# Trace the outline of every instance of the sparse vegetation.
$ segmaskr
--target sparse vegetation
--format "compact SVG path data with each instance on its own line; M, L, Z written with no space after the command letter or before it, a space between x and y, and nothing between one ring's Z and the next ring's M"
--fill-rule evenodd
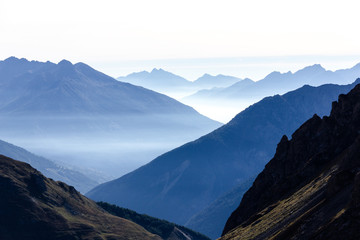
M192 239L197 240L209 240L209 238L202 234L182 226L164 220L149 216L145 214L140 214L134 211L111 204L104 202L97 202L98 205L111 214L131 221L143 227L148 231L154 234L158 235L164 239L168 239L170 235L174 232L174 229L178 229L187 235L191 236Z

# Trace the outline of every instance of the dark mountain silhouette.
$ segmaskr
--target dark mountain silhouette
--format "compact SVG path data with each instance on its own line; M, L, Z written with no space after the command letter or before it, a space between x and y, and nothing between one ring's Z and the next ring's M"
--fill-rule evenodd
M225 226L223 239L360 239L360 170L360 135L360 85L357 85L349 94L339 96L338 102L333 102L331 114L322 118L316 115L304 123L292 136L291 141L284 135L278 145L274 156L261 173L257 177L254 183L244 196L239 207L232 214Z
M251 186L253 182L254 178L250 178L250 179L239 185L235 187L227 193L221 196L214 201L207 207L203 210L193 216L189 220L185 225L190 228L200 232L208 236L212 239L216 239L220 237L224 227L224 224L227 220L233 211L239 204L244 194Z
M103 184L90 191L87 196L97 201L104 201L108 202L180 224L184 224L194 215L198 213L223 194L229 191L238 184L260 172L274 153L276 145L283 134L291 134L298 126L315 113L322 116L329 113L331 106L331 101L335 100L340 93L347 93L355 84L343 86L335 85L326 85L318 87L305 86L295 91L279 96L268 97L253 105L237 115L232 121L216 130L194 141L177 148L158 157L148 164L118 179Z
M162 239L158 236L150 233L140 226L127 220L111 215L103 210L94 202L83 196L72 187L62 182L56 182L43 176L40 172L32 168L29 164L17 161L0 155L0 191L2 196L0 199L0 239L9 240L15 240L20 239L25 240L36 239L40 240L57 239L65 240L82 239Z
M88 166L103 171L107 175L119 176L134 169L162 153L174 147L196 138L222 125L201 115L192 108L162 94L157 93L147 89L118 81L82 63L73 64L68 61L64 60L57 64L48 62L44 63L11 57L0 63L0 126L1 138L28 149L51 159L58 160L73 164L78 167Z
M98 202L97 204L108 212L114 215L131 221L143 227L148 231L159 236L163 239L167 239L172 240L178 239L205 240L209 240L209 238L203 235L185 227L163 220L159 219L143 214L139 214L134 211L103 202Z
M99 183L82 173L78 171L67 168L59 164L47 159L40 156L35 155L22 148L6 142L0 140L0 154L31 164L35 168L47 177L56 180L60 181L65 182L70 185L74 186L82 192L86 192L94 187L99 184Z

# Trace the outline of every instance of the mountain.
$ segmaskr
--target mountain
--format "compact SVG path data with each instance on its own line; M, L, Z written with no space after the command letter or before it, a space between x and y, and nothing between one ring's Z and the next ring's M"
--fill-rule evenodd
M220 87L216 87L211 89L206 89L198 91L198 92L193 96L205 98L202 100L206 100L207 102L207 98L217 98L219 93L220 95L224 90L224 88ZM255 82L250 79L247 78L243 80L240 80L237 82L231 85L230 87L226 88L228 91L233 93L236 94L239 90L249 86L255 83Z
M335 100L340 93L347 93L356 83L347 86L331 85L325 85L318 87L305 86L297 90L281 96L268 97L253 105L237 115L234 119L227 124L208 134L162 155L140 168L118 179L99 185L85 195L97 201L104 201L174 222L183 225L193 216L201 211L223 194L229 191L234 187L260 172L274 153L276 145L283 134L291 134L298 126L315 113L322 115L329 114L331 101Z
M193 85L194 86L199 89L210 89L215 87L219 88L222 87L226 87L230 86L235 83L241 81L242 79L236 77L223 75L221 74L215 76L208 74L204 74L204 75L197 79L192 83Z
M139 214L134 211L127 209L123 208L103 202L98 202L97 204L108 212L116 216L127 219L143 227L148 231L159 236L163 239L169 239L173 240L178 239L204 240L211 240L205 236L190 229L169 222L164 220L159 219L143 214Z
M1 155L0 158L0 191L2 195L0 199L0 238L9 240L22 239L36 239L40 240L55 239L63 240L80 239L162 239L158 236L150 233L140 226L122 218L116 217L104 211L94 202L83 196L72 187L67 185L62 182L56 182L43 176L41 173L34 169L28 164L11 159Z
M132 73L124 77L117 78L117 80L124 82L130 83L135 85L140 86L165 94L169 96L174 97L185 92L187 93L190 89L192 83L184 78L162 69L158 69L154 68L151 72L144 71L140 72Z
M360 233L360 160L360 85L357 85L349 94L339 96L338 102L333 102L331 114L322 118L316 115L304 123L292 136L291 141L284 135L277 147L275 155L258 176L252 186L245 194L239 206L232 214L225 226L222 239L360 239Z
M293 73L289 71L285 73L273 72L266 76L265 78L255 82L248 81L241 84L236 83L226 88L217 88L198 92L182 99L181 101L193 107L208 116L219 121L226 122L228 121L240 111L244 109L248 106L258 101L267 96L271 96L275 94L282 94L296 89L304 85L318 86L329 83L336 84L350 84L356 79L360 77L360 63L349 69L345 69L334 71L330 71L325 69L319 64L306 67ZM211 109L207 106L212 106L212 109ZM222 113L219 117L219 112Z
M201 115L192 108L162 94L126 83L120 82L82 63L73 64L65 60L58 63L30 61L12 57L0 62L0 125L1 139L22 146L31 151L56 161L62 161L76 167L91 168L101 172L100 177L106 176L108 180L116 176L120 176L138 167L164 152L216 129L221 124Z
M24 149L9 143L0 140L0 154L15 159L31 164L35 168L47 177L64 182L70 185L74 186L82 192L86 192L94 187L100 183L90 178L86 175L78 171L67 168L47 159L33 154Z
M250 178L237 186L225 194L219 197L203 210L193 216L189 220L189 221L184 225L188 227L204 234L212 239L216 239L220 237L224 227L224 224L227 220L233 211L239 204L244 194L251 186L255 178Z
M167 95L173 97L177 99L193 94L198 91L208 89L223 87L227 87L237 82L242 80L242 79L230 76L222 75L221 74L214 76L209 74L205 74L199 78L192 82L170 72L166 71L162 69L158 69L154 68L151 72L144 71L140 72L132 73L124 77L117 78L117 80L124 82L130 83L135 85L144 87Z

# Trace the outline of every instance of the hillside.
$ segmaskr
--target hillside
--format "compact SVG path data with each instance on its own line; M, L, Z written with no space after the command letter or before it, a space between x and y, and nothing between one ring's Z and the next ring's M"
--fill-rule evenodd
M199 137L221 126L221 124L201 115L192 108L162 94L157 93L147 89L118 81L82 63L73 64L65 60L58 63L29 61L12 57L0 62L0 125L1 139L23 147L30 151L56 161L61 161L79 168L89 168L96 169L100 174L93 174L97 181L103 182L103 176L108 180L122 175L146 163L155 157L168 150Z
M1 155L0 158L0 191L3 195L0 199L0 238L9 240L22 239L38 239L38 240L59 239L63 240L80 239L161 239L159 236L149 233L145 229L134 223L107 213L103 210L94 202L81 195L72 187L60 182L56 182L43 176L41 173L34 169L28 164L11 159Z
M339 94L348 92L354 85L341 86L337 85L325 85L318 87L305 86L297 90L281 96L278 95L266 98L238 114L232 121L220 128L194 141L161 155L148 164L118 179L102 184L85 194L96 201L104 201L183 225L193 216L205 208L223 194L227 192L242 182L259 173L275 152L276 145L283 134L291 134L298 126L315 113L321 116L329 113L332 101L336 99Z
M301 126L292 136L291 141L284 135L277 147L275 155L258 176L250 189L244 196L239 206L232 214L227 222L221 239L360 239L359 222L360 210L359 206L360 194L360 164L359 160L360 152L360 85L358 85L347 95L340 95L338 101L333 103L330 116L321 118L315 115Z
M165 220L158 219L144 214L139 214L134 211L103 202L97 202L98 205L108 212L114 215L131 221L143 227L148 231L159 236L163 239L175 240L176 239L206 240L209 240L209 238L203 235L185 227L177 225L178 224L171 223Z

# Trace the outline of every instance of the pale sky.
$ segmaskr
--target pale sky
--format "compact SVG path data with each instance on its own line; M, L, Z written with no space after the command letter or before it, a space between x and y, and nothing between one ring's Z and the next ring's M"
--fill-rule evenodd
M131 0L127 1L115 0L64 0L60 1L46 0L0 0L0 60L10 56L23 57L32 60L57 62L65 58L75 63L81 61L114 77L125 75L133 71L150 70L154 67L162 68L193 79L206 72L214 74L220 73L242 77L261 78L272 69L281 71L295 70L310 64L319 63L330 69L350 67L360 61L360 37L358 12L360 8L360 1L356 0L333 1L329 0L223 0L219 1L205 0Z

